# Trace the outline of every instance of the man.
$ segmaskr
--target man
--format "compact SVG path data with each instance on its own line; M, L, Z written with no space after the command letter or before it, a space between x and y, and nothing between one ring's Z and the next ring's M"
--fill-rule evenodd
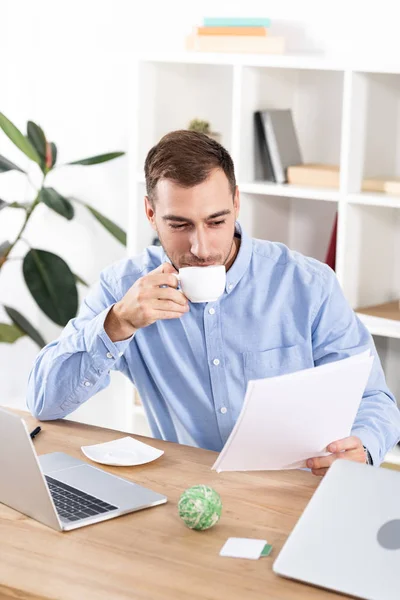
M231 157L222 146L205 135L187 131L176 131L165 136L148 154L145 165L147 192L145 207L147 218L157 233L162 247L148 247L141 256L123 260L104 271L96 288L86 298L77 317L68 324L60 338L43 349L36 360L29 380L28 405L34 415L41 420L63 418L108 384L110 368L122 371L138 388L154 437L220 451L227 440L241 410L248 380L282 374L341 359L370 348L376 358L350 438L332 441L329 456L312 459L308 464L314 474L323 475L336 457L380 465L385 453L399 440L400 416L394 399L387 387L372 339L345 300L333 271L324 264L291 251L284 245L249 238L237 222L240 201ZM177 289L176 269L186 266L205 266L219 264L226 265L227 281L224 293L217 302L192 304Z

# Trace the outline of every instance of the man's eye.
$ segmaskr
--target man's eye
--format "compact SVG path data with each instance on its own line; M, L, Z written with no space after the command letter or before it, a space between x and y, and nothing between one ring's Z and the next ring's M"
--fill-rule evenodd
M213 226L217 226L221 225L225 223L225 220L218 220L220 221L216 221L209 223Z
M186 224L170 224L170 228L175 229L182 229L188 225Z

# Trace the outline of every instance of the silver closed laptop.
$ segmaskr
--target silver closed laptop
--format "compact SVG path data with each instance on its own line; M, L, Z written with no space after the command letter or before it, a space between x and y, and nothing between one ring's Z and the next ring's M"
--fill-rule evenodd
M116 517L131 512L155 506L167 502L166 497L127 480L113 475L63 453L56 452L37 457L34 447L25 423L20 416L0 408L0 502L56 530L63 531L74 529Z
M331 467L314 494L274 563L273 570L279 575L367 600L398 600L400 596L400 473L384 468L378 468L345 460L337 460Z

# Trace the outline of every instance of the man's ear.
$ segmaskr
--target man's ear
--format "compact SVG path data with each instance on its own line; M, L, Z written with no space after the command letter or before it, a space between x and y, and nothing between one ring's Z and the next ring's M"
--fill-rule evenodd
M234 206L235 220L237 220L239 215L240 209L240 195L238 186L236 186L234 196Z
M156 230L155 219L155 211L151 202L147 196L144 197L145 207L145 214L153 229Z

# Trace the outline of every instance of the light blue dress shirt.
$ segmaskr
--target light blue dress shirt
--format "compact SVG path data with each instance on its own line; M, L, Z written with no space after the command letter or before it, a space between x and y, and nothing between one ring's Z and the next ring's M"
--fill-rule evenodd
M66 416L108 384L110 368L122 371L138 389L154 437L220 451L228 438L241 410L248 381L287 373L342 359L370 348L375 356L373 367L352 431L368 449L375 465L380 464L386 452L398 441L400 434L400 414L393 396L389 390L371 336L345 300L334 272L326 265L290 250L282 244L249 238L237 222L237 233L242 238L237 258L228 272L225 291L217 302L190 304L190 311L178 319L161 321L139 330L129 340L113 343L104 330L104 321L112 305L121 299L136 281L169 260L161 247L148 247L140 257L123 260L102 272L99 282L84 300L77 317L69 322L59 339L47 345L38 355L29 378L27 404L33 415L42 420L56 419Z

